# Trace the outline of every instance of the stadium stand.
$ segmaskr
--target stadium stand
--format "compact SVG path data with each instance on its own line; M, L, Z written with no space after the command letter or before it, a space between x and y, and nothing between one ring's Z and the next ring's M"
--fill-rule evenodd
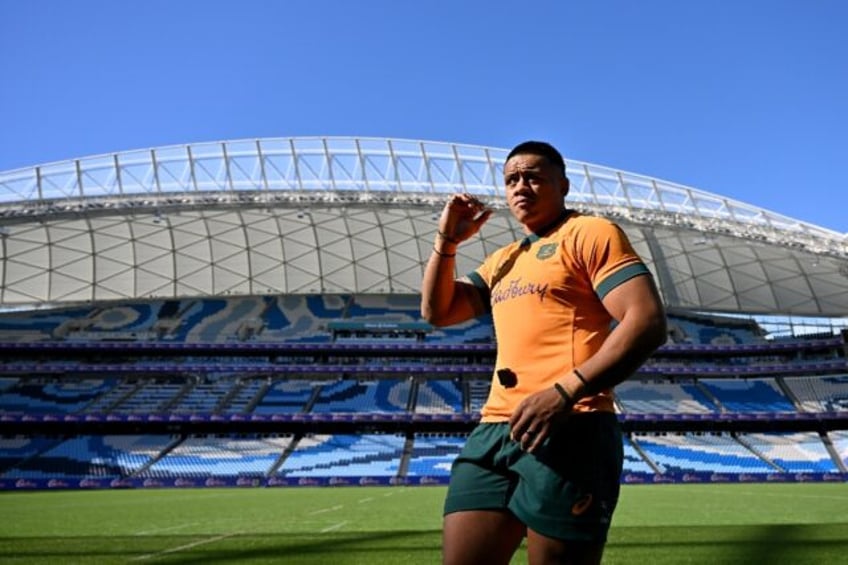
M395 477L399 472L401 459L407 439L402 435L372 434L356 434L313 435L302 437L276 473L282 476L297 477L325 477L329 475L344 477L352 476L361 477Z
M439 434L423 434L418 433L414 435L412 452L408 460L406 476L448 477L451 465L463 446L466 439L464 435Z
M623 383L616 389L617 399L622 412L631 413L656 414L667 413L702 414L715 413L719 411L718 407L705 393L694 380L679 382L661 381L655 382L635 381L631 380Z
M668 433L635 433L631 439L660 472L664 474L671 472L680 473L714 472L729 473L768 473L776 470L728 434Z
M462 391L454 381L434 380L421 380L417 384L415 407L415 413L438 414L445 414L462 413L464 405Z
M698 381L725 411L734 412L795 412L796 408L780 389L774 379L726 379L722 380L705 378Z
M230 437L194 436L185 439L139 472L136 476L154 478L229 477L266 475L278 462L292 440L291 435L277 437Z
M811 472L834 473L840 471L817 432L795 432L793 433L739 433L739 441L750 447L750 449L785 472Z
M312 409L313 413L396 413L406 411L410 403L411 381L407 380L384 379L375 381L340 380L324 384L319 390Z
M51 314L0 316L0 331L15 328L33 341L0 341L0 423L3 427L0 488L33 488L233 485L441 483L447 480L450 466L487 397L494 347L485 321L447 332L432 330L419 322L415 297L326 295L172 300L65 311L75 318ZM747 323L710 316L702 320L690 315L674 321L679 340L671 339L638 374L616 388L616 407L625 432L623 481L636 482L683 480L841 480L846 475L848 384L843 339L830 336L769 342Z
M0 489L325 484L416 484L442 481L488 395L496 338L488 315L450 328L435 328L421 320L417 293L443 199L456 190L481 196L495 211L485 227L457 254L457 273L469 272L485 254L523 236L508 215L500 168L507 150L424 141L329 137L229 141L119 153L1 172L3 252L0 262ZM657 179L569 160L570 206L615 220L627 233L658 282L669 313L669 341L617 391L616 409L625 435L625 482L848 479L848 346L845 235L725 198Z
M271 383L266 389L262 397L251 411L258 414L305 412L308 408L315 392L320 385L309 381L291 380L285 380Z
M848 467L848 430L835 430L828 432L828 434L836 456L837 463L840 467L842 472L844 473Z
M71 380L70 379L6 379L0 393L0 409L5 413L46 413L63 414L83 411L93 402L119 385L120 380L116 378Z
M784 378L783 381L792 395L798 403L800 410L811 413L844 411L848 409L848 375L837 375L835 376L809 377Z
M80 436L57 442L44 439L38 446L50 445L46 449L23 459L4 472L1 477L33 479L89 479L93 478L114 479L131 475L135 471L142 468L174 440L167 436L146 435L132 436L118 435L120 436Z
M623 436L623 474L625 475L633 473L650 474L661 472L657 467L650 464L643 453L639 451L634 442L629 436Z

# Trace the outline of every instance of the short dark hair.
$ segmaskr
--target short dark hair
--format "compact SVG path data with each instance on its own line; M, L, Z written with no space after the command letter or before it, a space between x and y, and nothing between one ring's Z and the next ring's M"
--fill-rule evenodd
M560 152L550 144L546 142L529 140L521 143L515 146L509 153L506 158L505 162L517 155L524 155L529 154L543 157L549 161L549 163L561 170L564 177L566 173L566 166L563 158Z

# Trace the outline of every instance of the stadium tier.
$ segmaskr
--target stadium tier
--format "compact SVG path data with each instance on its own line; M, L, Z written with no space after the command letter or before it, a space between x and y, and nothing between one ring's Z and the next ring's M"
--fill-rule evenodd
M158 302L88 310L67 310L69 318L16 315L12 323L27 340L0 342L0 426L3 430L0 486L153 486L443 483L487 396L494 349L485 321L455 334L433 332L420 322L410 297L324 297L246 298ZM625 433L623 482L844 479L848 446L848 371L841 337L765 341L753 331L715 342L715 332L724 332L716 315L702 320L708 331L698 331L697 316L685 318L686 336L710 336L711 342L668 342L636 375L616 388L616 408ZM280 333L295 327L284 340Z

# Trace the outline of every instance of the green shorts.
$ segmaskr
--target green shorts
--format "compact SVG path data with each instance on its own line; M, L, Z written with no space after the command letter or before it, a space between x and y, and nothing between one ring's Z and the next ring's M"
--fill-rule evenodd
M619 494L623 457L621 432L615 414L607 413L572 414L532 455L522 451L517 442L510 440L508 423L481 423L471 433L461 453L454 462L444 510L445 514L466 510L507 509L532 530L548 537L571 541L605 542Z

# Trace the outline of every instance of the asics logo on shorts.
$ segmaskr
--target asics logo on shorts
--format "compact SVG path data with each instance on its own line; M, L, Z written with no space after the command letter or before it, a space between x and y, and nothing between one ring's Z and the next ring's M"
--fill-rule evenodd
M593 496L590 492L575 502L572 507L571 510L572 515L579 516L583 514L591 507L593 500Z

